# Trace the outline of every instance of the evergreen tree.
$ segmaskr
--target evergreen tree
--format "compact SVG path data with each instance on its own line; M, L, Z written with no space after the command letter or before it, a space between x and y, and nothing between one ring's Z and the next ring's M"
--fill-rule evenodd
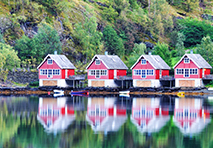
M185 46L184 48L185 35L183 33L179 33L178 31L176 43L175 47L177 51L177 56L182 57L185 52L184 50Z
M147 52L146 45L144 43L140 43L140 44L135 43L134 46L133 51L130 56L128 62L128 66L131 67L137 60L140 56L145 54L146 50Z
M207 36L203 38L201 42L201 44L197 45L197 53L201 55L212 67L213 65L213 57L212 59L213 55L213 43L210 37L208 36Z
M83 49L82 52L86 57L86 63L88 58L90 59L96 54L100 54L101 50L102 50L101 47L102 43L101 41L103 34L97 30L97 20L95 16L91 16L93 17L87 17L84 24L80 23L76 24L75 26L75 30L76 36L81 44Z
M124 47L122 41L122 40L117 34L115 30L110 26L106 26L104 29L103 33L103 37L105 42L105 46L107 49L110 55L111 54L116 54L122 56L123 56L124 52Z
M164 43L160 43L158 42L154 48L154 53L155 55L159 55L170 67L171 65L171 52L169 50L168 45Z

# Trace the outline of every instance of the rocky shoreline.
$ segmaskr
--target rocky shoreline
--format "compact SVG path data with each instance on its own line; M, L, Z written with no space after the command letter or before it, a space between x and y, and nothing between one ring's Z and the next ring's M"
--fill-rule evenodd
M144 88L134 88L132 87L128 89L115 88L99 87L94 87L78 88L66 87L68 88L56 87L39 87L35 88L25 87L0 87L0 95L46 95L53 94L53 91L54 89L63 90L65 95L70 95L68 94L72 91L70 90L78 91L82 90L89 91L90 95L119 95L119 91L129 90L131 92L128 94L133 95L151 95L149 94L156 95L177 95L178 92L185 92L186 95L198 95L209 94L213 94L213 91L208 91L208 89L204 87L202 88L169 88L164 87L156 88L148 88L150 87Z

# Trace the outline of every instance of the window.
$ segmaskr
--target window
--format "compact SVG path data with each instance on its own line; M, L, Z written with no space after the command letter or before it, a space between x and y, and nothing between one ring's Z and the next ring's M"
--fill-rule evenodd
M100 60L96 59L95 62L96 65L100 65Z
M185 69L185 75L183 76L188 77L189 77L189 73L190 75L189 70L190 69Z
M142 65L145 65L146 64L146 60L144 59L142 59L141 62Z
M146 125L146 120L141 120L141 128L143 129Z
M101 70L101 75L102 75L106 76L107 74L107 70Z
M48 65L54 64L53 63L52 59L48 59L47 62Z
M53 71L53 75L60 75L60 70L58 69L54 69Z
M96 75L95 76L96 78L100 78L100 71L98 70L96 70Z
M134 70L134 75L141 75L141 70Z
M89 75L94 76L95 74L95 70L89 70Z
M190 69L190 74L193 75L197 74L198 72L198 70L196 69Z
M184 63L190 63L190 62L189 58L184 58Z
M40 75L47 75L47 70L45 69L40 69Z
M147 75L154 75L154 70L147 70Z
M47 120L47 127L51 126L52 124L52 120Z
M143 78L146 78L146 70L141 70L141 75L142 73L141 77Z
M176 69L176 73L177 75L184 74L184 69Z
M52 77L52 69L48 69L48 76L49 78Z
M140 116L140 112L138 111L134 111L134 116L135 118L139 118Z

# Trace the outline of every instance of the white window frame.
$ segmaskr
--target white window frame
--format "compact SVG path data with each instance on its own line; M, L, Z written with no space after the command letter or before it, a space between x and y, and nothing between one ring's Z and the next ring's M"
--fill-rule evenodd
M141 59L141 63L142 65L146 65L147 64L147 60L145 59Z
M198 73L198 69L194 68L192 69L190 69L190 75L197 75ZM191 72L192 70L192 74ZM195 72L196 70L196 74Z
M154 75L154 70L152 69L147 69L147 74L145 75L152 76ZM152 71L152 74L149 73L149 71Z
M95 65L100 65L101 63L102 62L98 59L95 60ZM99 62L99 63L96 62L100 61Z
M187 57L185 58L184 59L184 63L190 63L190 59Z
M95 76L95 70L89 70L89 75L91 76Z
M47 69L40 69L40 75L46 75L47 75ZM46 71L46 73L44 74L44 71Z
M47 63L48 65L52 65L53 64L53 60L51 59L47 59ZM51 62L50 63L50 61L51 61Z
M101 77L100 72L100 70L95 70L95 78L99 78ZM99 73L98 77L97 77L97 73Z
M53 75L60 75L61 71L60 73L60 69L53 69ZM55 70L55 74L54 72ZM58 74L57 72L58 70Z
M100 75L103 76L107 76L107 70L100 70Z
M183 76L187 78L191 77L190 76L190 69L186 68L185 70L184 68L184 75ZM189 74L188 73L188 77L185 76L186 69L187 69Z
M147 78L147 70L143 69L141 71L141 78ZM145 77L142 77L142 71L145 71Z
M185 71L183 68L178 68L180 69L176 69L176 75L183 75ZM182 73L178 73L178 70L181 70ZM182 72L182 70L183 70L183 71Z
M53 78L51 77L53 77L53 69L51 69L47 69L47 77L49 78ZM51 70L52 72L51 71L52 75L51 73L50 77L49 76L49 71Z

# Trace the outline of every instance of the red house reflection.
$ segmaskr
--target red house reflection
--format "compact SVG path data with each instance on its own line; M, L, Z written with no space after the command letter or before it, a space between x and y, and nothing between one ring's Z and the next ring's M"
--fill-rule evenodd
M176 125L181 131L184 134L193 134L200 133L211 120L209 111L202 108L203 99L193 98L176 98L175 101L175 107L173 120Z
M118 107L120 106L115 105L115 102L116 98L88 98L87 114L86 117L87 121L89 122L91 126L94 131L102 131L106 132L115 131L119 130L119 129L125 122L127 118L126 111L125 109Z
M168 109L162 109L160 106L160 98L133 98L132 110L131 119L132 123L135 124L140 132L156 132L160 130L169 120L170 118Z
M38 120L48 132L56 132L65 130L75 119L74 110L74 108L70 106L70 107L66 105L66 97L61 97L56 99L54 98L39 98L39 104L37 118Z

